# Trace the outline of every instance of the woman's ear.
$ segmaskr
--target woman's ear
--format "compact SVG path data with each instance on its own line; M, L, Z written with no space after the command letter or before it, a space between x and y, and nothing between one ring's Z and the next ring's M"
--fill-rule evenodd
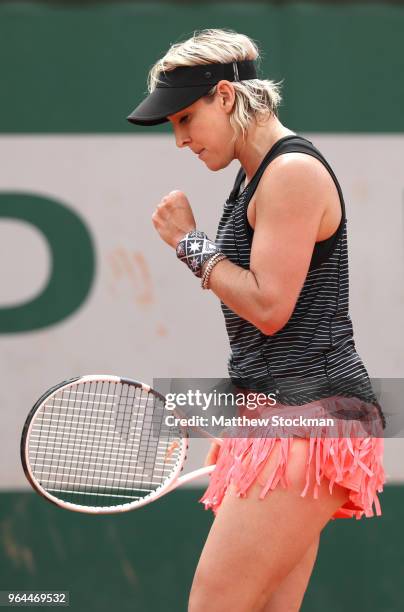
M235 91L233 87L229 81L222 80L218 83L217 90L218 94L220 97L220 107L230 114L234 106L235 98Z

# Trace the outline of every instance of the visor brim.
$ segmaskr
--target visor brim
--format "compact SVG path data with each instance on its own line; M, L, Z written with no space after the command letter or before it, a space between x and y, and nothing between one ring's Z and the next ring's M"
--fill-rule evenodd
M180 111L194 103L200 98L208 93L215 85L209 84L207 85L180 88L176 87L163 87L157 88L144 100L134 109L127 119L131 124L148 126L161 124L168 121L167 117Z

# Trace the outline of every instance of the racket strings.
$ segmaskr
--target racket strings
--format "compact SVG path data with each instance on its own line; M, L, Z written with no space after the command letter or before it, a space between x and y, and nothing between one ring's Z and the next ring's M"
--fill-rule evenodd
M106 381L87 381L62 389L44 402L34 417L29 438L28 455L32 472L42 488L64 501L90 506L111 506L138 500L154 492L170 479L177 466L181 449L181 433L165 424L165 405L160 397L136 385Z

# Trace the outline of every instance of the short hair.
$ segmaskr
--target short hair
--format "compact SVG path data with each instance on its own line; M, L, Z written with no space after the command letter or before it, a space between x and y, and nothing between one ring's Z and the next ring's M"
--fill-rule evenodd
M257 60L257 68L261 58L257 43L249 37L229 29L206 29L195 31L192 37L182 42L172 44L166 54L153 65L148 76L148 89L150 94L159 82L159 73L169 71L182 66L192 66L213 63L229 63L234 61L251 60ZM262 118L268 118L272 114L278 117L278 108L282 100L280 91L282 83L271 80L258 78L249 80L232 82L235 90L235 104L229 119L235 133L235 139L241 131L244 140L249 124L253 121L257 122ZM217 84L206 95L207 99L216 94Z

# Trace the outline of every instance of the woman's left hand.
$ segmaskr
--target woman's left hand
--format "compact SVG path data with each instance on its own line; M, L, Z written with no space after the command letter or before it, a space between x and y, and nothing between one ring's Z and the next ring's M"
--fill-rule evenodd
M173 190L161 200L152 216L152 221L155 228L158 232L163 240L172 247L176 248L179 241L183 238L185 234L195 229L196 225L194 216L188 199L183 192L177 190Z

